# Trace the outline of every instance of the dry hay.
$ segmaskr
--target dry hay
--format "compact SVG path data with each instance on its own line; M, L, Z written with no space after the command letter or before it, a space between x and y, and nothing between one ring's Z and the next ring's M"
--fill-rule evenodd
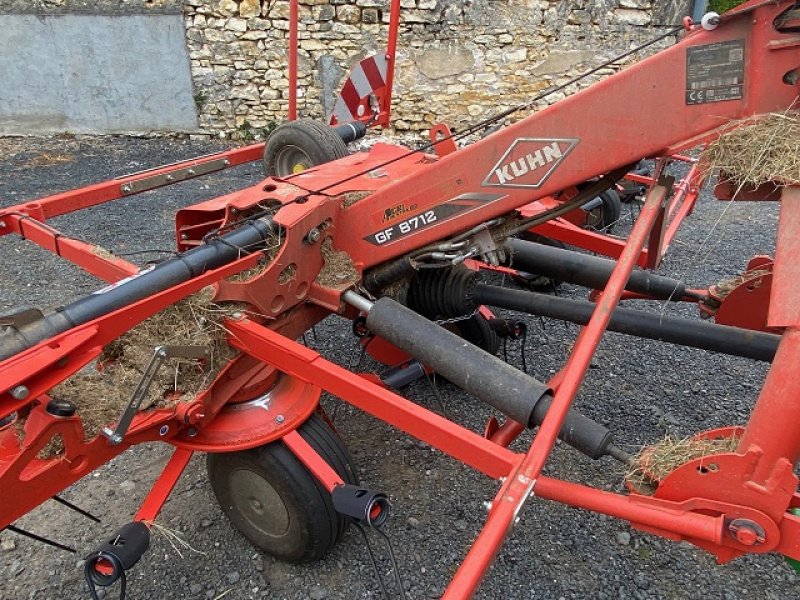
M245 282L251 280L265 271L270 267L283 243L280 234L269 237L266 241L267 247L262 251L262 255L254 266L234 274L226 278L227 281L236 282Z
M346 209L355 204L359 202L373 193L372 191L351 191L345 193L341 195L342 201L342 208Z
M796 111L788 111L784 113L774 113L756 116L734 124L735 128L726 130L702 153L701 162L704 166L705 176L718 169L722 175L739 186L749 185L754 187L772 182L778 185L789 185L800 184L800 114Z
M741 285L767 275L771 275L771 271L766 269L756 269L734 277L722 281L712 286L710 290L715 296L721 299L725 298L735 289Z
M51 395L74 403L83 422L86 439L94 438L103 428L119 418L130 399L157 346L199 346L209 349L208 357L201 362L193 359L172 358L167 360L158 372L141 404L141 410L172 406L180 402L190 401L211 383L218 373L237 352L226 343L226 331L221 324L224 318L244 309L240 304L219 305L212 302L213 289L208 287L147 319L104 348L99 361L104 367L102 371L85 369L52 389ZM51 443L41 454L45 457L59 453L62 449Z
M644 447L633 459L628 470L625 474L625 481L640 493L652 494L657 487L659 482L666 478L675 469L688 462L717 454L734 452L739 444L740 436L710 439L703 439L694 437L678 438L668 436L654 445ZM713 471L714 465L709 463L708 468Z
M75 158L73 155L67 153L57 152L43 152L25 162L24 166L29 168L53 166L61 164L65 164L74 162Z
M321 251L324 260L324 264L316 280L321 285L325 287L339 288L343 289L357 282L359 278L359 276L352 259L346 252L334 250L332 238L328 237L321 243Z

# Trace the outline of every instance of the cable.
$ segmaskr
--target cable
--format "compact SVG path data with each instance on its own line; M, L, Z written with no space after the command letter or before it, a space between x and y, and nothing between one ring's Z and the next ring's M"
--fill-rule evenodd
M535 103L580 81L585 78L675 34L684 29L685 25L681 24L656 37L594 67L570 79L564 83L547 89L526 102L510 108L495 115L468 127L460 132L455 132L438 140L429 142L389 160L326 185L316 190L304 190L309 193L322 195L327 190L367 174L377 169L388 166L415 154L423 152L444 141L453 140L458 141L508 117L518 112L532 107ZM280 180L283 182L295 185L292 181L298 175L293 175Z

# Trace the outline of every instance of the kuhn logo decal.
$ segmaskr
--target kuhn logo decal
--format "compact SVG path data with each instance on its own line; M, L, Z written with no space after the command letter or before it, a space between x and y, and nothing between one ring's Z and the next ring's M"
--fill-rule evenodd
M485 179L482 185L487 186L518 187L523 188L539 188L580 141L576 138L555 139L551 138L518 138L509 148Z

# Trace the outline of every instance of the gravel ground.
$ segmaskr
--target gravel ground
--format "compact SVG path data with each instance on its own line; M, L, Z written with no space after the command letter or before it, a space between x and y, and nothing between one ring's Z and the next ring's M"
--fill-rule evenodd
M631 530L626 523L534 499L529 504L478 594L478 598L715 598L797 598L797 578L778 556L747 557L720 568L702 551ZM159 522L183 535L197 551L176 552L162 535L154 534L150 551L129 575L129 598L298 598L380 598L361 536L352 529L324 561L305 565L285 565L257 552L235 531L221 513L207 481L202 457L194 458L162 513ZM358 466L363 483L391 494L395 512L387 528L395 547L406 588L413 599L439 597L486 516L482 503L496 494L498 484L343 404L335 421ZM577 403L583 412L614 429L619 443L632 450L669 434L685 435L708 428L744 423L766 372L764 364L609 334L604 340ZM91 551L104 536L129 520L168 456L168 448L156 445L135 447L64 492L66 498L96 513L104 522L97 526L51 502L24 517L18 525L75 546L80 554L69 555L6 532L0 533L0 598L86 598L80 557ZM218 143L177 140L112 138L100 140L0 140L0 205L4 206L156 165L221 149ZM258 181L260 165L255 164L56 219L52 224L66 232L98 242L117 253L170 247L174 210ZM700 286L739 272L753 254L773 252L778 207L762 203L726 205L705 196L660 271ZM0 238L0 310L25 304L43 307L58 305L101 286L98 282L18 239ZM531 319L526 360L535 377L546 380L562 364L578 330L574 326ZM621 492L621 470L610 458L594 462L559 444L546 470L548 474ZM348 324L333 316L317 327L316 349L344 365L358 357ZM449 417L480 431L490 411L446 383L439 386ZM406 390L409 397L436 411L440 407L429 385L418 384ZM508 360L520 365L519 346L511 343ZM692 314L693 308L668 306L667 314ZM580 296L581 291L565 285L559 293ZM325 397L329 410L339 401ZM376 543L382 562L387 553Z

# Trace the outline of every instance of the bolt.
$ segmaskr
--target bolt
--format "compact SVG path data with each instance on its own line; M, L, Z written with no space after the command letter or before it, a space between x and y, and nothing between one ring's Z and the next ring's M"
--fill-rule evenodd
M6 222L1 220L0 221L0 229L5 229L6 227Z
M280 424L284 423L285 419L284 415L277 415L275 418L275 422L280 425Z
M162 436L166 435L169 431L169 426L165 425L162 425L159 431L159 435Z
M233 215L238 214L239 210L234 207L231 207L230 209L230 213Z
M492 509L492 505L493 505L491 501L484 501L483 503L483 507L488 511Z
M231 317L232 319L237 320L241 320L244 318L244 314L241 312L236 312L231 315Z
M313 244L319 241L321 234L318 228L313 228L307 233L306 239L309 244Z
M230 164L230 160L226 158L227 159L224 159L223 163L225 166L229 166Z
M123 193L127 193L131 192L132 189L131 186L126 184L127 185L123 185L121 189Z
M120 434L113 434L110 439L111 442L116 445L120 444L122 442L123 438Z
M193 437L197 436L198 433L197 429L193 428L190 428L188 431L188 435L189 437Z
M161 358L165 358L167 357L167 353L165 349L163 348L158 348L157 351L157 355Z
M19 400L23 400L28 397L29 393L29 389L23 385L18 385L10 390L10 395L15 399Z
M766 534L763 528L752 520L746 519L734 519L728 526L729 532L736 541L745 546L753 546L763 544L766 539Z
M189 238L188 234L184 233L185 234L181 234L181 240L183 240L184 241L189 239Z
M192 176L196 174L196 171L193 169L189 169L187 172L188 175Z
M173 175L167 175L166 177L166 181L171 182L175 179L174 178Z

